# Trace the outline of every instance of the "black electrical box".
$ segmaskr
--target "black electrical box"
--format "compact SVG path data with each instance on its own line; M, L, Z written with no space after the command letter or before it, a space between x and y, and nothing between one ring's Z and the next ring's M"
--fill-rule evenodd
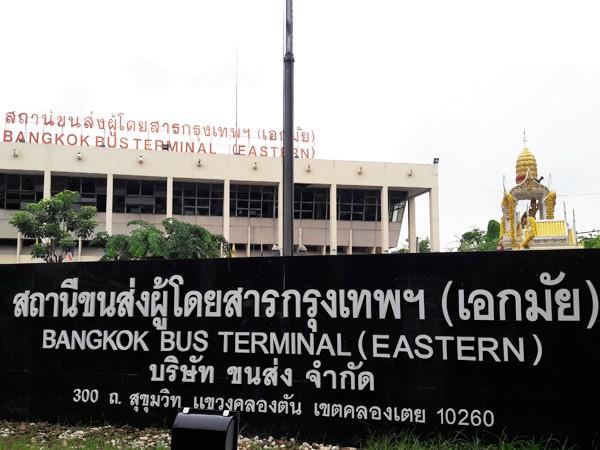
M172 426L171 445L171 450L237 450L238 428L238 416L227 411L193 410L185 407L176 417Z

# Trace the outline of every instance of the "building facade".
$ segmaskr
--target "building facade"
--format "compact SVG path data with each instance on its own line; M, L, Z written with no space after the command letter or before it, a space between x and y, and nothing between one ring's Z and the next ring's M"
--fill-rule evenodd
M282 240L282 172L281 158L212 154L32 144L8 142L0 144L0 263L31 262L28 245L7 222L15 210L65 189L80 192L82 204L97 207L98 230L120 235L129 233L127 222L138 218L157 225L168 216L200 225L215 233L221 234L236 247L236 256L272 255L274 246L281 248ZM294 245L305 247L308 254L335 254L380 253L396 246L402 223L407 221L410 251L416 251L415 212L415 197L429 194L430 239L432 251L439 251L438 165L295 159L294 176ZM82 245L74 260L96 260L102 255L101 250Z

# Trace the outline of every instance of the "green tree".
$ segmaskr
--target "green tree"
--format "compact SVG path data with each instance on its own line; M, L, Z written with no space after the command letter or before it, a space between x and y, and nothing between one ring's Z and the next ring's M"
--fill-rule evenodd
M584 248L600 248L600 234L598 234L598 235L594 237L589 237L579 239L581 243L583 243Z
M486 232L478 228L474 228L471 230L464 233L461 237L459 246L457 250L460 252L487 251L494 251L496 250L499 238L500 224L495 220L489 220Z
M481 247L481 251L496 251L498 245L500 229L500 223L495 220L490 220L488 223L487 230L484 236L484 241Z
M420 240L419 241L417 237L418 245L418 253L430 253L431 249L430 248L430 241L428 237L425 238ZM405 245L401 247L390 250L390 254L408 253L410 252L409 247L409 242L407 238Z
M195 225L169 218L162 222L164 232L154 225L143 221L132 221L127 224L135 227L129 236L125 235L117 235L109 236L105 233L99 233L94 243L105 247L105 254L102 259L114 261L120 260L161 259L183 259L220 258L222 250L224 256L231 256L229 244L221 235L214 235L201 226Z
M172 219L167 219L162 223L166 233L166 243L165 250L167 259L186 259L209 258L218 258L221 254L221 245L226 243L225 239L220 235L214 235L204 228L200 226ZM228 245L224 245L224 252L227 252Z
M101 259L102 260L118 261L121 260L131 260L132 258L128 248L129 244L129 236L119 234L110 236L107 232L104 231L97 233L96 237L90 242L90 246L104 248L105 253Z
M418 241L418 253L430 253L431 249L430 248L430 241L428 237Z
M467 252L480 251L481 245L483 244L485 232L478 228L474 228L462 234L459 246L457 250L460 252Z
M42 259L46 262L62 262L69 252L73 251L79 238L86 239L91 236L97 223L95 219L96 207L78 205L79 195L75 192L66 190L57 194L50 198L28 205L25 210L16 212L8 222L19 231L24 238L36 240L31 253L33 258Z

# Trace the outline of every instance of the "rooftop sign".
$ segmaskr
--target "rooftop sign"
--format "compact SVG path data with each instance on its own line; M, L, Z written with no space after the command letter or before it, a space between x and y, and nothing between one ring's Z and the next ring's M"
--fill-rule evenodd
M4 128L2 135L3 142L19 142L31 144L41 144L95 147L174 152L235 154L243 156L281 157L283 148L283 132L275 129L229 127L221 125L139 120L130 119L123 113L114 113L108 116L91 113L85 117L47 113L35 113L10 111L5 114ZM313 130L307 130L297 127L294 137L294 155L298 158L312 159L315 155L315 135Z

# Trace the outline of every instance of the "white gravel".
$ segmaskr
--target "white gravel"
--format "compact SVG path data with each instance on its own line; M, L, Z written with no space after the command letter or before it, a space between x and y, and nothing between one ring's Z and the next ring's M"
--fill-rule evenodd
M45 444L58 444L74 446L93 440L104 442L109 446L116 448L142 449L169 448L171 438L169 430L151 428L141 429L126 426L122 427L106 426L98 427L72 426L46 423L42 422L38 423L0 421L0 448L6 448L1 444L10 442L15 439L26 439L34 445L44 449ZM264 437L255 436L250 437L239 435L238 450L278 449L293 450L358 450L352 447L343 447L330 444L314 442L298 442L293 438L276 438L272 436Z

